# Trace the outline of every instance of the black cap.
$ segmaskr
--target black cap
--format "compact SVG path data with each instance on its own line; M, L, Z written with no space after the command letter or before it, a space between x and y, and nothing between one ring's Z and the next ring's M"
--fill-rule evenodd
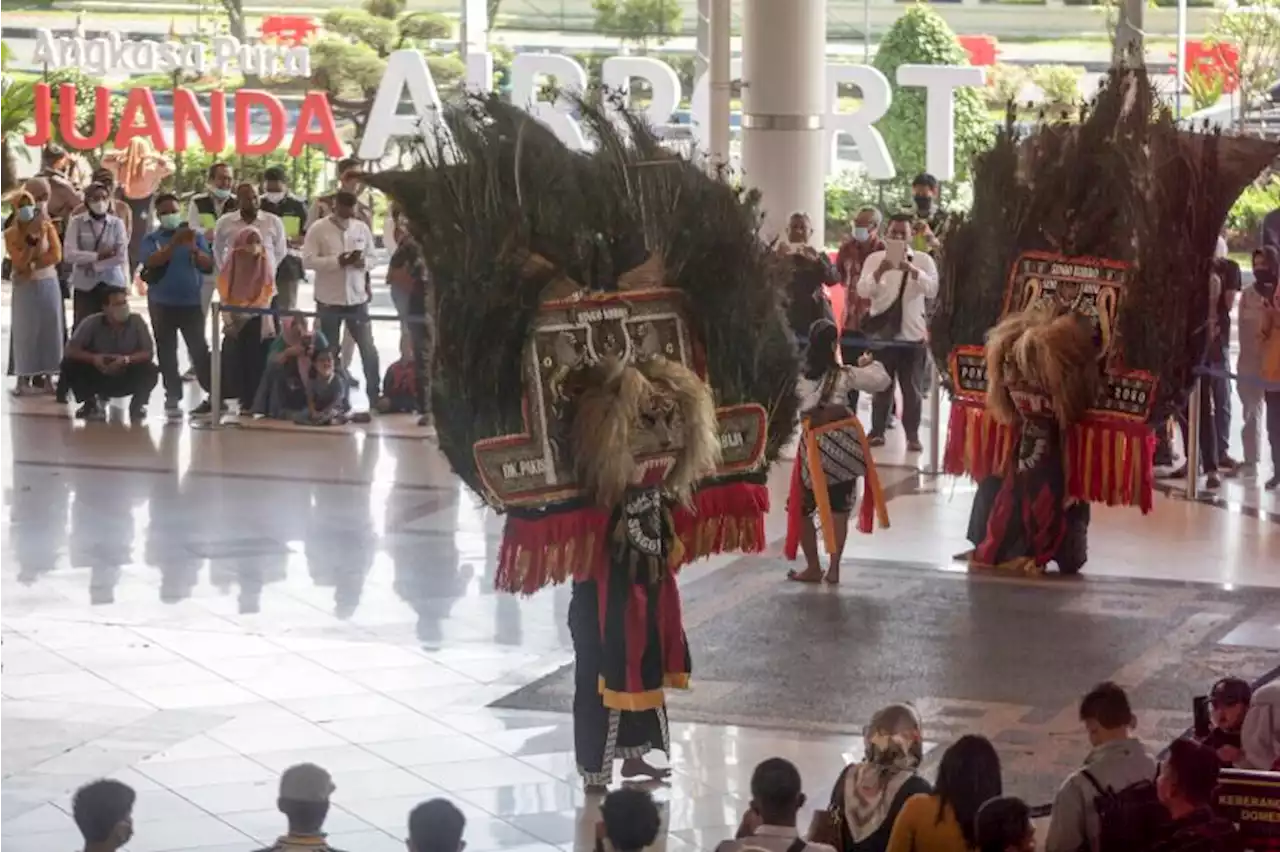
M1247 704L1251 701L1252 690L1248 683L1242 679L1235 677L1226 677L1216 681L1210 692L1210 699L1212 703L1227 705Z

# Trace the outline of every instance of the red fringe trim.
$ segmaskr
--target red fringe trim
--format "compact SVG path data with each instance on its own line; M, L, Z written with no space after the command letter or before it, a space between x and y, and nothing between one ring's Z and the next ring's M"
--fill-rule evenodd
M545 586L602 576L608 565L608 522L610 513L596 506L548 513L534 518L510 516L506 519L495 584L498 591L530 596ZM737 482L710 486L695 493L693 511L679 506L672 512L676 534L683 547L680 565L711 554L734 552L760 552L766 548L765 517L769 508L769 493L764 484Z
M499 591L529 596L547 585L557 585L573 579L585 579L599 575L607 565L607 529L609 512L595 507L554 512L532 518L507 515L494 586Z
M681 565L715 554L737 552L750 553L763 551L766 546L765 519L770 503L767 486L759 483L731 482L706 487L694 493L693 510L678 505L672 513L676 534L684 548Z
M1092 419L1073 425L1066 435L1064 465L1068 495L1076 499L1109 505L1138 506L1144 514L1153 508L1154 481L1153 462L1156 436L1146 424L1129 421ZM952 404L943 459L944 472L954 475L968 475L979 481L1006 468L1015 435L1010 427L997 423L980 405L958 401Z

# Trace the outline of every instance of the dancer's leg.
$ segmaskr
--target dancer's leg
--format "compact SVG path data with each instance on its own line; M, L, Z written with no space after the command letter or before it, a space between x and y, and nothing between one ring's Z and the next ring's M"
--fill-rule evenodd
M599 792L605 789L612 780L612 750L609 746L610 727L616 742L620 714L610 711L604 706L599 690L599 678L601 655L601 638L598 615L598 594L596 582L588 581L573 584L568 620L575 658L575 687L573 714L576 763L588 791Z

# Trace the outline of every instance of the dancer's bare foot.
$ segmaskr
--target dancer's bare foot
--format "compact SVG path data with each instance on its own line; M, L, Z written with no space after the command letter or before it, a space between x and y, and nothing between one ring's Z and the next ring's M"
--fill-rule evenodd
M829 568L825 575L825 580L828 584L835 585L840 583L840 569L837 565Z
M671 775L671 769L655 767L649 764L642 758L633 758L622 761L621 773L624 778L645 778L653 780L664 780Z
M952 560L958 562L969 562L972 558L975 552L975 549L970 549L956 554L952 556Z
M820 583L823 578L823 574L820 568L816 566L810 566L800 572L793 571L788 571L787 575L787 579L791 581L803 583Z

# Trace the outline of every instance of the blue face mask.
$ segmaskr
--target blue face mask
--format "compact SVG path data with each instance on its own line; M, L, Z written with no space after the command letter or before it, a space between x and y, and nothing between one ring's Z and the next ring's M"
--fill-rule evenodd
M28 205L17 208L16 214L19 221L24 222L30 222L35 218L37 210L36 206Z
M219 200L224 200L230 197L231 193L230 189L218 188L213 188L211 191L212 196Z
M871 232L869 228L863 227L855 227L853 230L854 239L860 242L865 242L869 240L871 236Z

